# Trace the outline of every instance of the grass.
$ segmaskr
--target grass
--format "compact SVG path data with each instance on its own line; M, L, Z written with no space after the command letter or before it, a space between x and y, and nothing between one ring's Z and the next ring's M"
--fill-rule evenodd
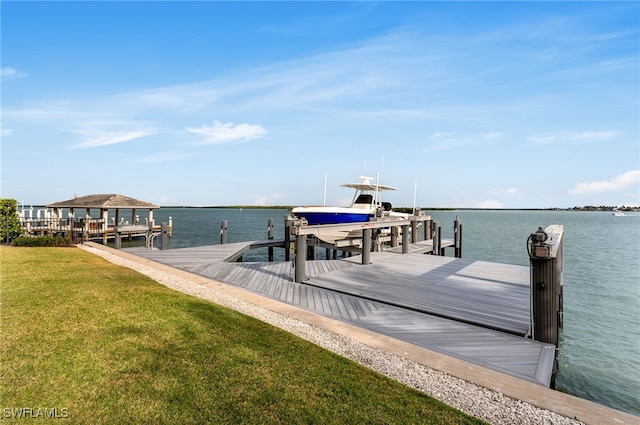
M281 330L218 305L173 291L140 274L74 248L19 248L2 246L0 250L1 265L0 360L0 415L6 423L34 420L16 418L15 408L28 415L41 414L37 409L58 409L56 422L104 424L200 424L204 423L283 424L397 424L478 424L483 423L432 398Z

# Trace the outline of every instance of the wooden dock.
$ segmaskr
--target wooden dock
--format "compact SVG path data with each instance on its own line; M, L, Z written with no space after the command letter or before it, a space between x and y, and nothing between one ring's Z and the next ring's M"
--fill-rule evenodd
M556 345L531 340L525 336L529 329L529 267L518 266L439 256L410 253L400 254L390 251L370 252L370 264L363 265L359 255L337 260L305 261L305 281L296 283L293 261L244 263L231 262L257 242L239 243L166 250L149 250L142 247L124 249L129 253L222 282L363 328L548 387L552 378Z

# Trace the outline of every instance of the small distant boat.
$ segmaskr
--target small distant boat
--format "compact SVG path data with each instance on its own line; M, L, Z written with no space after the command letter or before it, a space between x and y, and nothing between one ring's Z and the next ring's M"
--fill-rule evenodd
M625 215L622 211L614 210L612 214L614 216L623 216Z
M318 225L352 223L365 222L370 221L372 218L384 216L409 216L406 214L391 212L392 207L391 203L381 201L380 195L382 191L393 190L397 190L395 187L373 183L371 177L359 176L362 182L356 183L349 183L343 184L340 186L355 189L351 207L318 206L294 207L291 212L294 216L306 219L308 225Z

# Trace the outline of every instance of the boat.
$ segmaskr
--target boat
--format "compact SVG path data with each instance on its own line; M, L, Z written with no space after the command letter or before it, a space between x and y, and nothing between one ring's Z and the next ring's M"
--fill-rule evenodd
M395 216L400 217L409 216L406 214L391 212L392 207L391 203L381 201L381 191L398 190L394 187L376 183L372 183L372 177L360 176L361 182L357 183L350 183L342 184L341 187L351 188L355 190L351 206L347 207L325 206L314 206L296 207L292 209L291 213L296 217L305 219L308 225L322 225L367 222L377 217L388 216Z
M622 211L616 210L614 210L612 214L614 216L623 216L625 215Z

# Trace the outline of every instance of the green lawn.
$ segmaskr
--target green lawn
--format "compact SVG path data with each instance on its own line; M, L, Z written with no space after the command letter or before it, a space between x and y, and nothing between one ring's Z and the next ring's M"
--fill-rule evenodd
M254 424L398 424L478 424L482 423L436 400L281 330L218 305L173 291L142 275L75 248L19 248L2 246L0 250L1 261L0 362L0 419L8 423L18 420L15 415L28 415L24 422L37 420L30 416L58 415L55 423L93 424L200 424L205 423Z

